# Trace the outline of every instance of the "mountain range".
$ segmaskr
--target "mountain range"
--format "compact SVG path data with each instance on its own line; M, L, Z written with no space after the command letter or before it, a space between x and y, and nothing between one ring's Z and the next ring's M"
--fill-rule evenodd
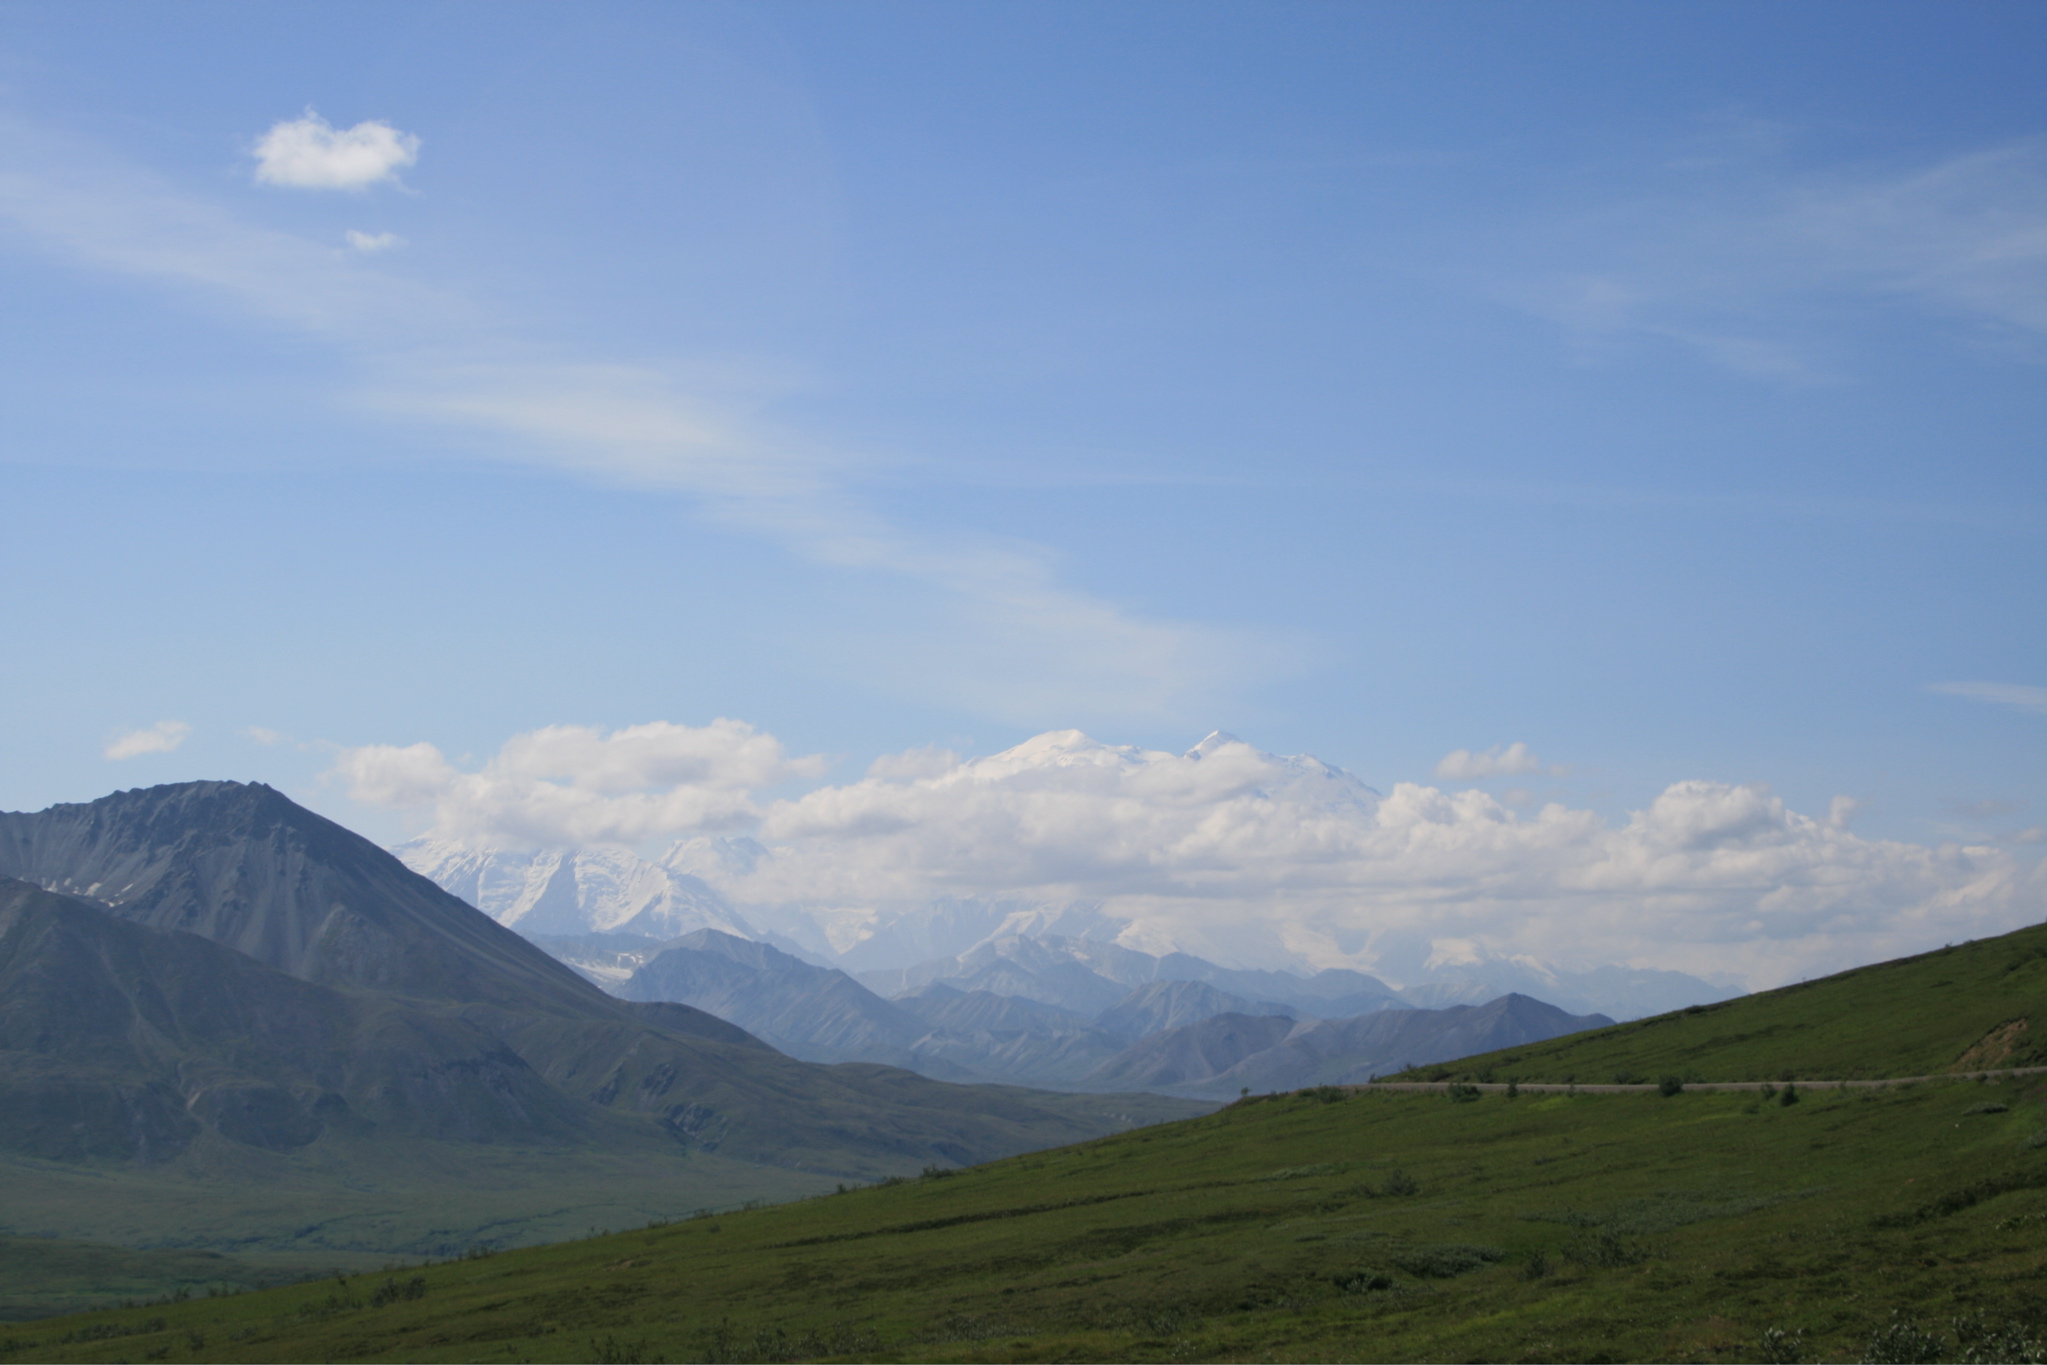
M1509 993L1529 994L1575 1014L1604 1013L1624 1020L1738 995L1680 972L1609 965L1574 970L1524 956L1496 956L1463 941L1389 941L1381 946L1376 976L1342 968L1318 971L1303 961L1252 971L1224 967L1183 952L1146 953L1117 942L1129 925L1090 902L1039 902L1024 897L951 897L878 909L853 922L819 906L739 903L724 888L743 890L746 878L774 853L750 838L699 836L678 842L652 860L613 846L521 852L425 835L392 850L408 866L523 935L559 941L594 934L626 934L660 943L705 928L768 944L815 965L843 969L886 997L986 970L979 988L1039 998L1087 1013L1107 1007L1109 989L1156 978L1203 980L1246 998L1293 1002L1323 1017L1349 1017L1381 1007L1377 1000L1427 1008L1483 1003ZM1043 941L1110 985L1075 976L1075 990L1064 993L1034 965L1027 983L1004 977L1006 962L1023 958L1013 940ZM1335 781L1325 773L1306 773L1300 780ZM1340 990L1356 998L1341 1001L1322 998Z
M902 1066L940 1079L1008 1082L1083 1091L1143 1090L1208 1098L1331 1080L1363 1081L1378 1072L1551 1037L1612 1022L1603 1016L1576 1016L1524 996L1505 996L1483 1007L1412 1008L1371 977L1334 969L1306 979L1283 973L1232 971L1181 954L1162 958L1088 940L1009 936L951 960L909 972L848 974L721 931L704 929L664 943L625 935L542 937L535 941L625 1000L684 1003L736 1024L793 1056L825 1062L863 1061ZM1230 992L1225 984L1292 998L1257 998ZM867 987L894 988L892 1000Z
M1167 1114L1158 1101L1101 1101L991 1086L961 1087L878 1065L821 1066L784 1055L756 1036L683 1003L618 999L369 842L258 784L200 782L118 793L97 801L0 816L0 1162L118 1162L128 1172L294 1171L326 1188L397 1178L408 1163L461 1173L532 1151L566 1171L578 1153L624 1155L711 1190L717 1173L774 1167L812 1184L833 1175L862 1179L1064 1142ZM66 1168L47 1167L38 1180L77 1183ZM504 1157L464 1161L462 1150L498 1149ZM118 1170L101 1182L119 1200Z

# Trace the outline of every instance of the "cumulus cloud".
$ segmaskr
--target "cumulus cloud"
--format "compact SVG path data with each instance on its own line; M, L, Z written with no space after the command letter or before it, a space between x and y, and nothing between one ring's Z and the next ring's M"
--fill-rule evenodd
M2005 847L1863 839L1848 829L1855 802L1838 797L1823 816L1800 814L1762 785L1681 780L1620 822L1557 802L1518 810L1484 791L1399 782L1384 793L1312 757L1274 755L1220 733L1182 754L1101 743L1078 731L1056 731L977 759L928 748L879 759L861 779L766 800L766 787L823 774L820 759L790 759L775 738L734 720L701 728L656 724L612 732L561 726L517 736L480 768L452 763L432 744L346 749L335 767L359 800L431 811L440 835L465 842L534 846L680 840L667 861L711 880L755 924L808 925L844 948L915 908L962 896L1038 907L1081 906L1133 948L1186 951L1241 965L1347 966L1387 972L1420 941L1587 966L1612 962L1726 976L1760 987L2035 922L2047 900L2041 869Z
M1929 691L2012 708L2037 714L2047 714L2047 687L1993 682L1946 682L1929 685Z
M162 720L149 727L126 732L115 737L106 744L102 755L109 760L119 760L155 753L168 753L177 749L191 732L192 727L186 722L175 720Z
M404 244L403 239L394 233L386 231L373 234L350 228L345 235L345 240L353 250L367 254L388 250Z
M379 120L365 121L346 129L336 129L310 108L302 118L275 123L255 146L256 178L261 182L295 188L361 190L382 181L395 180L397 172L416 163L421 139Z
M1515 742L1504 747L1496 745L1485 751L1476 753L1462 749L1453 751L1437 763L1434 775L1447 780L1476 780L1496 777L1535 774L1548 771L1523 742Z
M594 727L555 725L515 736L473 772L450 762L434 744L372 745L341 749L332 770L357 801L400 809L431 809L436 831L447 838L499 847L558 848L589 844L628 844L746 826L760 815L752 793L792 779L821 777L826 761L818 756L790 758L779 741L742 722L720 718L701 728L658 721L608 732Z

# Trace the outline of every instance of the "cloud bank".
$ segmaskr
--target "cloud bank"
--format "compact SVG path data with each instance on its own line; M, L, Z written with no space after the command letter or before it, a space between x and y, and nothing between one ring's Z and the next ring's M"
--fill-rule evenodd
M168 753L176 750L190 733L192 728L188 723L176 720L162 720L149 727L123 733L110 740L102 751L107 760L119 760L155 753Z
M639 843L695 833L748 827L762 814L751 793L791 779L822 776L824 759L788 757L779 741L740 721L719 719L702 728L658 722L611 731L579 726L552 726L513 737L479 771L463 772L430 743L343 748L332 769L356 801L393 808L431 808L436 832L454 840L517 848Z
M772 738L735 721L698 729L657 724L614 734L556 728L516 737L477 772L460 772L429 745L344 750L337 768L359 800L432 812L438 835L472 843L562 847L602 840L629 842L752 830L766 855L686 860L759 923L800 909L846 940L939 897L973 897L1052 905L1087 904L1125 925L1120 941L1152 952L1179 950L1246 965L1372 966L1420 941L1470 940L1493 954L1731 974L1756 988L2037 921L2047 894L2038 869L1995 847L1865 840L1848 831L1842 803L1820 819L1793 811L1761 785L1677 781L1620 824L1555 802L1524 816L1484 792L1399 782L1384 794L1313 758L1276 756L1222 734L1180 754L1101 744L1074 730L1046 733L1004 752L970 760L928 750L877 763L864 778L762 803L753 796L765 784L820 772L816 760L789 760ZM699 756L688 776L649 757L670 747Z
M421 139L381 121L366 121L345 129L335 129L310 108L302 118L275 123L254 147L257 181L291 188L361 190L380 182L395 181L398 170L416 164Z

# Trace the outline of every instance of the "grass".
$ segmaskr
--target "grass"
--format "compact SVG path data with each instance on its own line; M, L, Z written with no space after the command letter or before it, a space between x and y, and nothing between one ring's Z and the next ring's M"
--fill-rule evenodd
M1959 1336L2040 1333L2047 1235L2047 1085L1946 1081L1860 1091L1809 1090L1788 1108L1747 1094L1487 1096L1456 1104L1439 1095L1326 1089L1242 1103L1213 1115L953 1172L474 1259L402 1267L258 1292L19 1325L0 1344L0 1359L557 1361L1426 1359L1609 1360L1853 1359L1963 1351Z
M1525 1082L1654 1082L1662 1075L1697 1081L1883 1078L2047 1064L2047 924L1737 999L1410 1071L1394 1079L1514 1079Z
M192 1298L229 1291L238 1292L302 1278L311 1266L258 1265L212 1252L187 1250L143 1251L64 1240L0 1236L0 1323L67 1314L128 1303Z

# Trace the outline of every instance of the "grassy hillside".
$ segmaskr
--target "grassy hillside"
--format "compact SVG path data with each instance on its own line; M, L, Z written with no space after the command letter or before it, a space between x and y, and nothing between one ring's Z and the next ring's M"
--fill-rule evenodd
M1700 1080L1854 1079L1930 1075L1976 1069L2047 1064L2047 924L1871 966L1780 989L1533 1045L1510 1048L1404 1074L1402 1079L1460 1079L1490 1076L1500 1080L1610 1082L1622 1076L1651 1079L1668 1074Z
M364 1269L390 1262L541 1243L751 1202L778 1202L834 1189L841 1177L745 1162L652 1140L608 1151L445 1143L371 1135L344 1142L338 1138L295 1153L270 1153L215 1139L203 1140L166 1167L50 1161L0 1156L0 1236L74 1239L141 1249L228 1253L261 1270ZM1095 1131L1155 1123L1201 1109L1191 1102L1144 1095L1047 1095L1045 1107ZM0 1275L0 1303L14 1292L14 1281Z
M1933 1359L1908 1334L1939 1335L1942 1358L1955 1358L1961 1331L2040 1330L2047 1233L2047 1087L1945 1081L1866 1091L1807 1091L1792 1105L1747 1094L1480 1097L1324 1089L1240 1104L1213 1115L934 1177L471 1260L363 1274L249 1294L21 1325L0 1346L7 1360L941 1360L1470 1359L1577 1360Z
M301 1279L312 1267L258 1266L213 1252L184 1250L140 1251L64 1240L0 1236L0 1322L10 1322L183 1295L188 1297L226 1289L242 1290Z

